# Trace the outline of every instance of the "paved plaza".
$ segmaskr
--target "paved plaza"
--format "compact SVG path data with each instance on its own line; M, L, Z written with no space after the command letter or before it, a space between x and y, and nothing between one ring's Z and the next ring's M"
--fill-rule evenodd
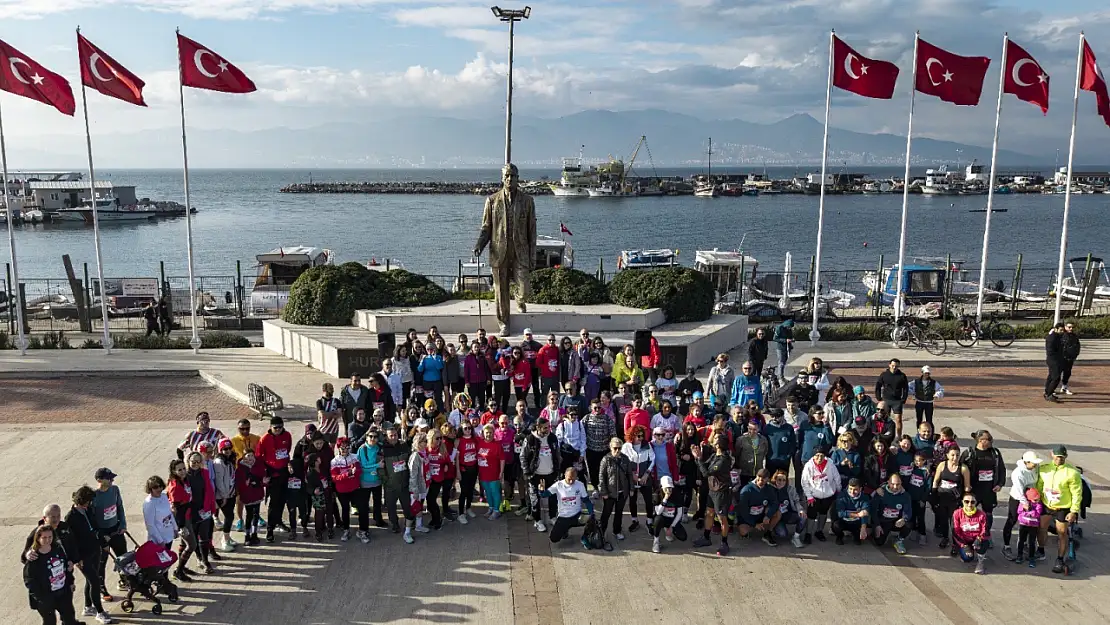
M555 546L514 515L495 523L479 518L465 527L453 522L408 546L387 530L373 529L370 545L284 541L230 554L218 571L182 588L182 602L155 618L143 600L134 615L123 615L115 602L110 610L122 622L218 624L261 623L533 623L538 624L724 622L795 623L1018 623L1045 618L1074 624L1103 623L1110 617L1110 585L1107 562L1110 455L1110 390L1105 385L1110 365L1080 363L1072 387L1078 394L1054 406L1039 397L1043 370L1010 357L1002 364L934 360L934 376L944 383L948 396L937 405L936 423L952 426L964 445L971 430L989 428L1009 467L1026 448L1046 455L1052 446L1065 443L1094 486L1095 502L1084 523L1086 536L1077 573L1067 578L1051 574L1048 561L1034 571L1006 562L993 550L985 577L931 545L909 545L909 556L898 556L892 549L823 543L797 550L784 543L776 548L733 537L733 553L724 558L681 542L666 543L663 554L652 554L646 531L633 532L610 553L583 550L576 539ZM69 494L102 465L117 471L133 536L142 541L141 485L149 475L165 475L172 450L191 427L197 409L210 410L215 426L228 433L245 409L211 384L242 394L248 381L265 382L287 398L289 418L306 417L324 375L257 350L228 350L195 356L190 353L118 352L109 357L79 350L66 354L0 355L0 449L9 467L0 489L0 551L8 554L7 566L0 567L0 623L34 623L15 558L44 503L57 502L68 508ZM867 358L823 355L830 362L843 362L834 373L872 389L884 348L876 346ZM996 517L996 541L1003 516Z

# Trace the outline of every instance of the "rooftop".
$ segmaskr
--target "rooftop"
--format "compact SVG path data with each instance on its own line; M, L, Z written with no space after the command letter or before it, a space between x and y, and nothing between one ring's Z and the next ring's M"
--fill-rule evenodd
M88 189L90 185L88 181L37 181L27 183L29 188L33 190L39 189L50 190L77 190ZM98 189L111 189L117 186L123 188L129 187L133 188L135 185L114 185L111 181L101 180L97 180L94 185Z

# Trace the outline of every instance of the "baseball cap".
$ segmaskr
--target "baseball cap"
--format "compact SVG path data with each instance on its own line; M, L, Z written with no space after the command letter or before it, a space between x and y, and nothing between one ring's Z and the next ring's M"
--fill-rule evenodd
M1035 488L1032 487L1026 490L1025 495L1026 499L1034 502L1039 501L1040 497L1039 491Z
M1034 451L1028 451L1023 454L1022 459L1023 462L1029 462L1040 465L1039 464L1043 463L1043 459L1040 458Z
M113 480L118 476L112 471L106 467L102 467L97 469L93 477L97 480L107 479L108 480Z
M270 423L271 426L284 426L284 420L279 416L275 416L271 418Z
M223 451L232 448L232 444L230 440L225 438L220 440L217 447L219 451Z
M336 441L336 445L337 447L345 445L349 445L350 441L351 440L347 437L338 437Z
M927 365L925 365L921 367L921 371L924 375L925 374L931 373L931 368Z
M424 418L418 418L415 423L415 428L422 429L430 427L429 422Z
M315 424L310 423L305 425L304 429L305 435L313 434L317 429Z
M532 329L530 328L526 328L522 331L524 335L528 335L533 334Z
M1067 457L1068 453L1066 446L1061 445L1053 448L1052 455L1055 457Z
M668 488L674 488L674 484L673 479L669 476L664 475L660 479L660 487L665 489Z
M862 415L857 415L854 420L854 423L858 426L867 425L867 418Z
M865 393L865 389L862 385L858 385L853 388L854 395L860 395Z
M662 427L657 427L653 429L653 434L665 434L666 430Z

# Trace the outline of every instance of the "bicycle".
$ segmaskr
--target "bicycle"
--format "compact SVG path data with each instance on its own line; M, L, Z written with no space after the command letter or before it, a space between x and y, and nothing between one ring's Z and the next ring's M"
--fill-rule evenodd
M1013 326L998 319L996 313L992 311L989 315L988 323L984 326L971 316L965 314L960 316L960 325L956 332L956 342L963 347L972 347L985 335L996 347L1009 347L1016 340L1016 332Z
M912 345L919 350L923 348L931 354L937 356L944 354L947 348L946 339L936 330L927 329L927 325L922 325L915 322L901 325L893 331L893 337L895 344L900 348L905 349Z

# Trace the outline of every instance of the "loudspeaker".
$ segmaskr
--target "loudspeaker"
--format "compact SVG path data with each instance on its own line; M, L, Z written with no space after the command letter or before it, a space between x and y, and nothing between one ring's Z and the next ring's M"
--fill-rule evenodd
M393 358L396 347L396 338L394 333L379 334L377 336L377 346L379 359Z
M641 329L635 331L633 344L636 357L639 358L650 354L650 341L652 337L652 331L649 329Z

